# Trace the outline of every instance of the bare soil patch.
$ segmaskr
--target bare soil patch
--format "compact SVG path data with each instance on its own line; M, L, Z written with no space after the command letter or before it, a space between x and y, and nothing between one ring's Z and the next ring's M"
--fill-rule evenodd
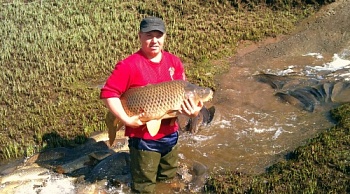
M349 33L350 25L350 1L346 0L340 0L322 8L319 12L300 23L294 32L287 36L281 36L274 38L268 38L263 41L255 43L249 42L243 42L240 46L234 61L237 65L244 64L258 64L263 65L278 58L297 56L310 52L329 53L335 53L347 46L349 46L350 40L350 31Z

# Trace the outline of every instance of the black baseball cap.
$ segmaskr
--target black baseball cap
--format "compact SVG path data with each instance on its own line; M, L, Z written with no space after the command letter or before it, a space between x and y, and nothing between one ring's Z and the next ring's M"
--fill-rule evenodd
M153 16L151 17L147 17L142 20L140 24L140 31L142 32L146 32L155 31L153 30L159 31L163 33L167 32L166 31L165 25L162 19L157 17L153 17Z

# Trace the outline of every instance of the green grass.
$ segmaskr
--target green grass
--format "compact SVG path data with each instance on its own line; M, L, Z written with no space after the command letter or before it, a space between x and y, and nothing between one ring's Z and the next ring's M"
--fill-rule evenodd
M313 13L318 6L307 5L302 1L289 1L294 4L284 4L284 1L278 1L269 7L259 1L243 1L249 4L238 4L233 1L224 0L216 1L212 0L206 1L197 0L191 1L176 0L172 1L150 1L84 0L80 1L68 0L56 0L26 1L9 0L0 2L0 83L3 87L0 91L0 160L30 155L45 148L60 146L72 146L82 143L92 132L106 130L103 121L106 110L99 99L99 85L103 84L117 61L138 50L139 44L137 37L139 21L148 14L162 17L166 21L168 32L166 49L180 57L186 66L186 72L190 81L215 89L214 77L228 68L227 62L217 62L221 58L234 55L236 47L241 40L259 40L265 37L287 33L293 29L295 23Z

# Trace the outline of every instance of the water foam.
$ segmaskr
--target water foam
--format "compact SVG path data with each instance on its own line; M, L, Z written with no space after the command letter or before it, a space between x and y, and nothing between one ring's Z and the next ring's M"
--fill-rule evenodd
M62 178L64 179L53 179L49 180L45 187L41 188L40 192L38 192L44 194L47 193L54 194L71 193L75 193L75 187L73 183L70 179L66 178Z
M332 59L334 60L330 62L323 65L324 66L320 66L308 67L310 68L319 71L334 71L346 68L350 68L350 60L345 59L341 58L338 54L334 54Z
M321 53L308 53L301 56L313 56L318 59L323 59L324 58Z

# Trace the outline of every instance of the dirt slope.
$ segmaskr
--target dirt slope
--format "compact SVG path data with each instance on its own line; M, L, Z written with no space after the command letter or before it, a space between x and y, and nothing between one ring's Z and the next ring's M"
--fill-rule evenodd
M291 35L275 38L271 38L259 43L245 47L239 50L235 61L238 65L241 64L253 63L263 65L273 59L286 57L297 56L311 52L328 53L336 53L345 47L350 45L350 0L339 0L327 6L326 6L316 14L299 24L296 30Z

